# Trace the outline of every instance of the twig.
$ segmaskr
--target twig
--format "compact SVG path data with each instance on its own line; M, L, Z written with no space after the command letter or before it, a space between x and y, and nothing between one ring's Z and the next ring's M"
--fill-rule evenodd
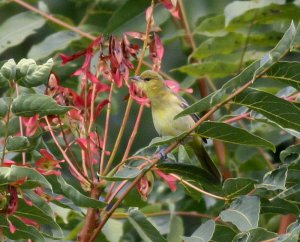
M107 199L108 203L111 203L113 199L126 184L127 184L128 180L125 180L120 183L120 184Z
M11 107L11 103L9 103L7 112L7 116L5 124L5 131L3 143L2 158L1 156L0 164L1 166L4 162L5 156L5 152L7 144L7 140L9 133L9 123Z
M250 112L246 112L248 113L244 113L235 117L228 119L222 122L225 123L232 123L238 121L242 119L249 118L250 114Z
M195 186L189 182L185 180L178 176L179 175L173 174L171 173L170 175L177 179L179 181L188 186L201 193L206 195L220 200L226 200L224 201L228 200L224 197L218 196L205 191L200 188Z
M190 28L187 18L186 14L182 0L178 0L178 2L182 19L182 23L186 33L187 38L193 50L195 50L197 47L195 42L191 31Z
M47 117L48 116L43 117L45 118L49 131L55 143L59 149L67 163L68 163L72 170L78 177L79 178L83 181L89 184L90 184L90 181L79 172L78 172L76 168L72 162L69 158L64 150L60 145L56 137L49 121Z
M23 117L19 116L19 123L20 135L23 136L24 136L24 132L23 127L22 118ZM26 154L23 150L22 155L22 164L25 165L26 163ZM19 87L17 83L15 83L16 93L17 97L18 97L20 93L19 92Z
M122 159L122 162L127 159L127 158L129 154L135 138L137 133L137 129L138 130L142 115L144 109L144 105L141 105L138 113L134 127L127 146Z
M166 211L162 210L164 211L149 213L143 213L148 217L154 217L168 215L174 215L185 216L202 218L206 218L215 220L216 218L216 217L206 214L200 213L193 211ZM128 217L128 214L126 213L117 213L113 215L112 214L112 218L119 219L123 219ZM222 222L221 220L220 222Z
M48 14L28 4L21 0L11 0L9 1L14 2L33 12L37 13L47 19L57 24L75 32L82 36L83 36L92 40L95 40L96 38L96 37L79 29L78 28L66 23L66 22L63 21Z
M108 137L109 125L110 121L111 107L112 94L114 86L114 85L113 81L111 84L110 91L108 99L109 102L108 103L106 113L105 127L104 132L103 144L101 156L99 170L99 174L102 175L104 167L105 157L106 148Z
M97 84L93 83L92 89L91 102L91 106L90 104L91 109L90 113L90 117L88 129L88 134L92 133L91 132L92 127L94 120L94 110L95 106L96 90L96 85Z

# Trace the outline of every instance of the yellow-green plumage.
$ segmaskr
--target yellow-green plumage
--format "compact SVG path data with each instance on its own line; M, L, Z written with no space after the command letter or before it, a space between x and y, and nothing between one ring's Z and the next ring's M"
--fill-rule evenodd
M132 77L138 88L144 92L151 102L152 117L155 128L159 135L164 136L176 136L188 130L194 126L195 122L191 116L186 116L175 119L174 118L178 113L182 112L187 105L184 99L177 95L165 85L163 78L156 72L148 70L142 73L140 76ZM203 146L201 138L195 134L191 134L188 143L198 158L203 168L210 172L213 176L219 180L221 179L220 173Z

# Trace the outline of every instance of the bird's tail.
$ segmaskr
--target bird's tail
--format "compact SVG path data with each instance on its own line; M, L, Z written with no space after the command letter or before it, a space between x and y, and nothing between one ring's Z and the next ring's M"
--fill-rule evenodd
M201 164L202 168L206 170L211 174L219 181L223 180L222 179L220 172L208 154L203 145L203 142L201 137L200 137L196 134L194 134L192 139L188 143L191 147L196 155Z

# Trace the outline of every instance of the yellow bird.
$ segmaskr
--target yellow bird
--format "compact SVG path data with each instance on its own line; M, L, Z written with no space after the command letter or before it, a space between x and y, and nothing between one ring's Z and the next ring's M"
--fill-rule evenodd
M148 70L143 72L140 76L134 76L130 78L135 81L135 83L138 89L144 92L151 102L152 115L154 126L159 135L164 136L177 136L193 127L199 117L195 114L174 119L176 115L184 110L188 105L186 101L181 97L174 93L171 89L167 87L162 77L155 71ZM196 133L192 133L188 139L188 144L193 150L200 162L203 169L207 170L213 176L220 181L222 179L219 171L205 150L202 139Z

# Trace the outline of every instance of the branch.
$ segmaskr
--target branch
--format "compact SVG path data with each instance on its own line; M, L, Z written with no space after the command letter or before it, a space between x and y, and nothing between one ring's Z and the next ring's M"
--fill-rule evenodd
M104 167L105 157L106 148L107 144L108 137L109 125L110 121L111 107L112 94L114 86L114 84L112 81L109 95L108 100L109 101L107 105L106 115L105 126L104 133L103 144L101 156L99 170L99 174L102 175Z
M57 139L51 126L47 117L48 116L43 117L45 118L49 131L55 143L59 149L64 158L71 168L73 172L77 175L80 180L85 182L89 184L90 184L90 181L79 172L76 168L72 162L69 158L64 150L60 145Z
M73 26L64 22L64 21L58 19L34 7L29 4L28 4L21 0L11 0L11 1L16 3L31 11L36 13L53 22L68 29L73 31L84 37L85 37L95 41L96 37Z
M173 174L171 173L170 175L177 179L177 180L190 187L197 191L210 197L211 197L221 200L226 200L224 201L228 200L224 197L218 196L210 193L203 190L198 187L194 186L194 185L178 176L179 175Z

